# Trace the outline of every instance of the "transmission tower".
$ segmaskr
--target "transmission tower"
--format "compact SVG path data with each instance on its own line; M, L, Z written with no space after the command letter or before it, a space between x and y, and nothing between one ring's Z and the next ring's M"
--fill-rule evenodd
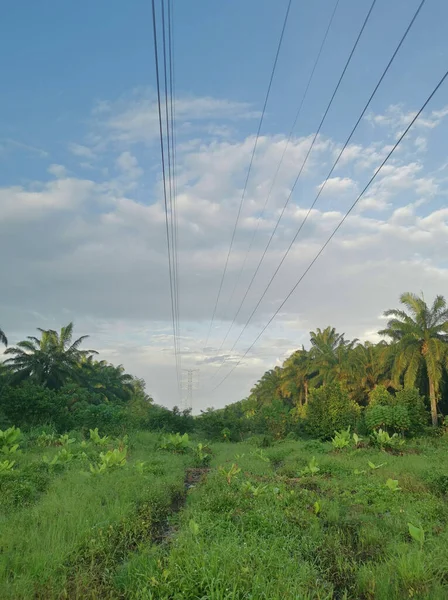
M191 410L193 405L193 391L199 389L199 369L182 369L182 390L185 392L183 396L183 410Z

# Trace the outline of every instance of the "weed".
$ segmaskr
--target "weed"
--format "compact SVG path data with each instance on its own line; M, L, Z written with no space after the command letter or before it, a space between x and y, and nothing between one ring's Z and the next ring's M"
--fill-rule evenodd
M90 472L95 475L104 473L109 470L112 469L125 466L127 462L126 455L127 457L127 449L125 448L121 450L117 448L116 449L110 450L105 453L101 452L99 456L100 462L97 464L90 464Z
M6 460L0 462L0 475L11 472L14 466L15 462L16 461L10 461Z
M232 481L241 470L236 463L233 463L230 468L226 470L222 465L218 469L221 474L225 477L228 485L230 485Z
M205 444L200 443L194 448L193 452L194 460L194 467L200 467L207 466L210 464L212 456L212 452L209 446Z
M315 459L314 455L305 468L301 470L300 475L302 476L306 475L310 475L314 476L315 475L320 471L320 467L318 465L316 458Z
M396 432L391 436L387 431L380 429L373 432L372 435L372 440L374 444L384 450L387 449L396 449L404 445L405 442L404 439L400 438Z
M192 519L190 519L189 524L189 528L194 537L198 536L200 529L198 524Z
M187 433L180 435L180 433L176 433L163 436L159 446L160 449L169 451L176 454L181 454L186 453L189 449L189 437Z
M94 428L96 429L91 429L89 430L90 440L92 442L96 445L101 446L105 446L107 445L109 441L109 437L105 436L101 437L98 431L98 427Z
M345 430L335 431L335 435L332 439L332 444L334 449L339 450L348 447L350 444L351 437L350 434L350 426Z
M409 533L412 538L419 543L421 548L423 548L423 546L425 539L425 535L424 531L422 527L418 527L412 524L413 523L408 523L408 527Z
M19 443L18 443L21 437L21 433L20 429L13 426L5 430L0 430L0 450L2 454L7 455L14 454L18 453Z
M394 480L390 478L388 478L385 484L392 492L399 491L403 488L399 487L399 483L398 480Z
M362 438L355 433L354 432L352 437L355 444L355 447L358 448L360 447L363 441L363 438Z
M38 446L45 447L49 446L56 445L57 440L58 438L56 434L54 433L49 433L43 432L36 438L36 442Z
M60 435L58 439L57 437L56 445L67 446L68 446L76 442L75 438L70 438L68 434L63 434L65 435Z
M261 449L259 449L259 450L251 452L250 454L255 457L258 458L264 462L268 463L270 462L270 458L266 456L263 450Z
M371 461L368 461L368 467L369 465L370 469L375 470L380 469L382 467L386 465L386 463L383 463L376 465Z

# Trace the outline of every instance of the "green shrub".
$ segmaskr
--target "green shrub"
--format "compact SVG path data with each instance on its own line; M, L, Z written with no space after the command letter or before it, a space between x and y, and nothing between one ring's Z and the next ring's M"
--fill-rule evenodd
M193 450L194 462L194 467L204 467L209 465L211 461L212 456L212 452L210 447L206 444L199 443Z
M20 470L13 470L3 477L0 488L0 503L3 509L12 509L27 505L36 502L41 494L47 489L51 479L48 466L42 463L33 463Z
M428 422L428 413L425 408L424 401L417 388L405 388L396 393L395 398L397 406L405 407L408 413L410 421L409 429L411 433L416 434L423 431Z
M107 436L100 436L98 429L98 427L89 430L89 438L95 445L104 446L109 442L109 437Z
M0 408L6 417L18 427L28 428L44 424L53 424L60 432L70 428L72 418L67 406L66 398L60 393L53 390L29 383L25 383L17 387L5 386L0 395Z
M101 452L99 456L100 460L99 464L90 464L90 469L91 473L96 475L104 473L108 470L126 466L127 460L127 448L120 449L116 449L110 450L105 453Z
M350 399L347 392L337 383L332 383L311 391L306 413L306 426L307 430L313 437L317 437L323 439L330 439L335 430L345 429L350 426L354 426L360 412L359 406Z
M400 438L396 432L391 436L388 432L380 428L378 431L375 430L372 435L372 440L374 444L382 449L395 449L400 447L404 445L404 439Z
M393 404L393 397L383 385L378 385L370 392L369 397L369 407L378 406L376 405L383 406L389 406Z
M337 450L345 448L349 446L351 441L350 426L346 429L341 431L334 431L335 435L332 439L332 446Z
M379 404L367 407L365 414L365 422L369 431L373 431L382 428L394 432L401 432L409 430L411 427L411 420L407 408L401 405L392 405L388 406Z
M160 449L166 450L177 454L181 454L186 453L189 449L189 437L187 433L186 433L181 436L179 432L175 434L170 434L163 436L159 446Z

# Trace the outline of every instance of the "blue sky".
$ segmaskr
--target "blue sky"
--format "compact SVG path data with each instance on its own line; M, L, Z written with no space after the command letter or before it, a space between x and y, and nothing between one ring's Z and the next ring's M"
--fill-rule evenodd
M148 1L51 2L9 4L0 23L0 237L0 251L10 259L0 269L6 285L0 301L0 324L13 341L48 323L56 327L73 318L82 333L89 332L107 359L124 363L128 370L146 378L149 388L164 405L176 404L170 344L168 291L165 264L159 154L156 135L155 86L151 13ZM249 344L369 177L446 69L448 4L442 0L428 0L303 232L303 239L295 248L261 309L234 352L216 352L289 190L367 12L371 0L341 0L283 166L232 307L226 305L291 126L335 2L331 0L293 1L240 226L209 351L202 350L248 164L287 3L274 0L174 1L175 53L179 154L181 298L184 365L201 368L206 381L222 361L231 367ZM372 337L379 326L381 310L395 303L404 290L447 293L446 245L448 88L444 86L333 246L257 348L214 395L204 386L197 406L218 405L241 398L267 366L281 362L288 353L307 340L307 330L332 323L356 337ZM259 278L240 317L242 325L292 237L419 3L415 0L378 0L297 188Z

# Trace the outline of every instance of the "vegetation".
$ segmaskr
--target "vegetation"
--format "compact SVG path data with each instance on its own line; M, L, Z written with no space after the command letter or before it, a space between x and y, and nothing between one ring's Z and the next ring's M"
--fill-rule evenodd
M81 349L87 335L73 340L73 323L57 331L39 329L40 337L30 337L5 351L6 359L0 369L0 599L49 600L63 598L153 600L319 599L324 600L441 600L448 597L448 518L445 508L448 495L448 419L440 417L448 406L448 313L444 299L438 296L430 308L422 298L406 293L400 298L405 310L386 310L387 326L380 333L388 338L376 344L348 340L331 326L310 333L310 349L300 348L284 361L284 365L265 372L246 399L219 410L209 409L194 419L189 412L155 406L142 381L125 372L124 368L96 359L96 351Z
M440 415L448 411L448 309L444 298L438 295L431 306L422 298L406 292L400 299L404 309L386 310L384 315L388 320L386 328L378 333L389 339L376 344L348 340L332 326L310 332L310 347L307 351L303 346L286 359L283 366L267 371L252 389L248 398L219 410L207 410L202 413L198 426L205 435L218 439L224 429L228 430L230 439L237 440L253 435L266 435L274 439L282 439L289 434L301 436L306 434L323 439L332 439L335 430L346 429L349 425L363 434L382 428L389 432L409 436L421 434L430 421L435 429L443 419Z
M436 427L438 423L437 398L439 393L444 369L448 363L448 310L445 299L441 296L436 297L431 308L426 303L423 298L410 293L406 293L401 296L401 302L408 310L408 314L403 310L389 310L385 312L385 316L391 316L386 328L379 333L390 337L396 343L393 349L395 356L393 370L394 376L397 383L403 376L405 387L413 387L420 375L428 381L432 423Z
M189 491L185 509L180 513L175 537L170 544L157 544L133 553L116 572L114 597L167 600L173 598L198 599L303 599L392 600L414 598L429 600L446 598L448 593L448 562L445 549L448 539L446 501L438 486L447 447L447 439L417 442L404 456L388 454L373 446L335 451L330 443L284 441L274 443L266 452L269 462L254 457L249 443L215 443L211 470L203 484ZM378 468L369 468L368 461Z

